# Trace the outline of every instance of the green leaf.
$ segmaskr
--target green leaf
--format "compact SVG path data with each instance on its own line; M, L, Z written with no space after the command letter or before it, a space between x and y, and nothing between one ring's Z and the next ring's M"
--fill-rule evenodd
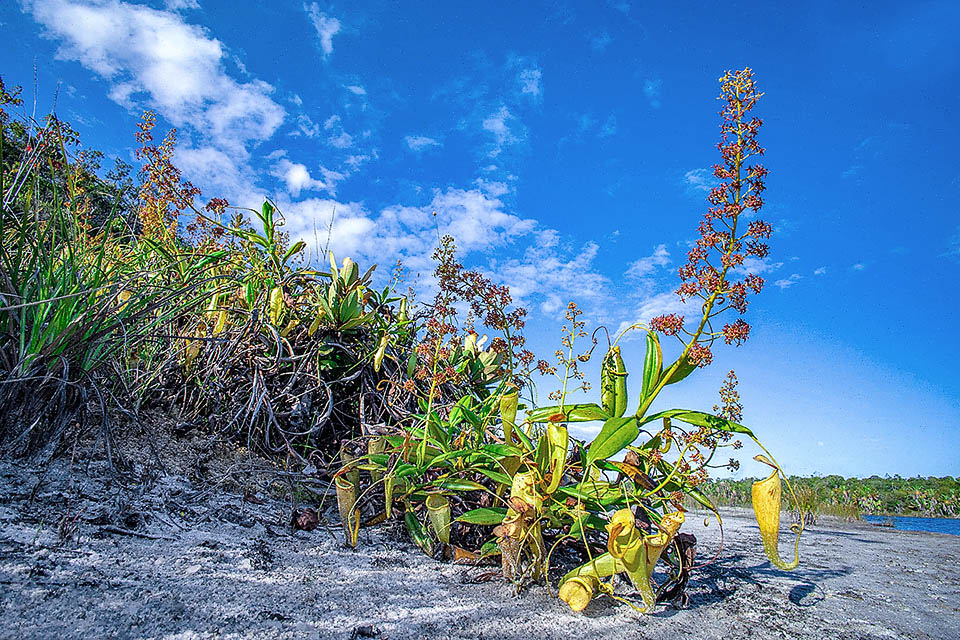
M700 426L728 432L741 433L752 438L756 438L750 429L742 425L708 413L697 411L678 409L674 409L661 412L644 418L640 425L665 418L673 419L696 426Z
M615 501L620 498L621 494L619 489L608 482L602 481L588 481L582 483L560 487L556 493L581 500L599 503L610 500Z
M679 367L671 374L666 378L665 385L676 383L684 379L697 368L697 365L692 363L685 357L681 363L680 358L667 368L667 372L680 361Z
M646 337L647 347L644 365L641 398L641 403L645 402L648 397L653 391L659 382L662 374L662 351L659 341L658 334L652 331L648 331Z
M488 444L482 446L481 450L492 454L496 457L512 457L521 456L523 452L519 447L499 444Z
M509 487L512 483L512 478L508 475L504 473L490 469L481 468L477 468L476 471L496 482L505 485Z
M541 423L550 421L551 417L559 414L563 414L562 422L585 422L603 420L608 420L610 417L600 406L594 403L577 404L565 405L562 412L560 406L552 406L542 408L529 412L527 420L532 423Z
M486 490L486 487L474 481L463 479L453 478L437 479L432 484L438 488L453 491L465 491Z
M282 258L282 262L285 263L294 255L304 250L307 244L304 241L300 240L290 247L285 253Z
M464 513L454 520L468 524L483 525L499 525L503 520L508 510L504 508L478 508Z
M411 351L411 352L407 362L407 378L413 378L416 369L417 359L417 355L415 350Z
M264 201L262 208L261 220L263 221L264 231L267 239L271 244L273 243L274 229L274 224L273 220L274 212L274 208L269 201Z
M604 424L601 431L591 443L587 452L586 467L598 460L605 459L617 453L633 442L639 436L639 427L635 417L623 417L621 418L609 418Z

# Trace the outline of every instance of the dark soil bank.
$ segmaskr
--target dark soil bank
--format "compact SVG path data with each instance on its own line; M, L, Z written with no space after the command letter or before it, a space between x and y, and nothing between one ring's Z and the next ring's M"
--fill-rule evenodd
M684 610L662 605L651 615L641 615L607 597L593 601L584 614L573 614L543 587L529 589L516 598L498 581L478 582L486 569L442 565L416 552L388 527L362 530L359 549L344 549L338 529L322 525L310 532L290 530L291 504L268 499L259 505L235 494L198 492L184 480L166 478L140 487L125 487L53 466L40 483L38 470L6 463L0 465L0 635L5 638L411 638L678 638L957 638L960 632L960 537L826 521L805 533L800 569L788 573L773 569L762 555L759 533L749 513L731 513L724 520L724 547L716 563L695 572L688 588L690 603ZM701 562L715 553L720 537L715 522L705 529L702 517L691 514L683 530L697 535ZM786 555L789 535L785 529L781 549Z

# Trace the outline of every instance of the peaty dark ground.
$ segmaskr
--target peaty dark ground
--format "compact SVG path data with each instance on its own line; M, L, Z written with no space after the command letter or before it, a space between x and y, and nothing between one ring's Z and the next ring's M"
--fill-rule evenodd
M960 632L960 536L897 531L829 519L807 531L801 545L802 565L792 573L775 570L763 557L757 526L748 512L729 512L724 519L725 544L716 563L695 572L688 588L690 603L684 610L662 605L646 616L608 598L596 599L583 614L574 614L543 587L530 588L515 598L501 582L475 582L483 570L438 563L418 553L388 526L363 530L357 550L343 548L339 529L324 524L310 533L290 529L291 503L267 498L259 505L238 494L195 490L185 479L167 477L148 483L122 486L102 474L70 473L66 463L55 463L41 478L40 469L0 462L0 635L4 638L155 638L159 639L226 638L570 638L957 638ZM690 514L683 530L698 536L700 562L716 553L720 537L715 521L705 528L702 515ZM790 533L784 529L780 549L786 555Z

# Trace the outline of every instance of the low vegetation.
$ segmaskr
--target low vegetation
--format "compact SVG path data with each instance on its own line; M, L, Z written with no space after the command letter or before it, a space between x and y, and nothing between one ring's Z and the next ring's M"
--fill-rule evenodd
M952 477L907 478L895 477L844 478L836 475L806 477L790 477L797 499L790 498L784 506L796 513L803 512L811 523L821 514L856 519L863 515L898 515L951 518L960 517L960 481ZM725 479L709 481L702 487L703 492L716 504L722 506L746 506L750 500L751 479L733 480Z
M676 293L694 309L690 317L668 314L611 335L600 329L589 334L576 304L569 304L555 361L538 360L524 346L525 311L513 305L509 290L458 263L454 238L443 236L435 253L436 296L426 304L400 292L401 269L381 287L349 257L325 256L321 266L305 259L306 245L283 234L282 216L270 201L251 211L215 198L200 206L199 193L172 164L175 134L154 140L155 118L147 113L137 135L142 166L135 184L124 165L101 179L97 157L77 151L75 133L53 115L41 123L11 115L20 97L2 87L0 257L0 445L8 455L54 455L94 432L121 474L125 465L117 437L152 411L169 417L168 431L199 434L273 460L285 471L333 481L346 544L356 545L363 525L401 519L411 539L428 555L478 563L498 555L503 577L517 590L538 580L559 585L559 597L579 611L595 596L608 595L646 612L658 602L680 598L694 566L696 539L681 531L686 500L716 510L704 487L711 468L736 464L714 461L720 451L756 437L741 421L733 372L713 414L683 409L648 412L658 394L711 363L718 344L742 344L751 329L741 316L764 279L742 271L745 258L766 258L771 226L759 219L766 170L758 163L760 120L749 116L760 96L749 68L721 77L721 161L713 168L717 181ZM782 561L778 549L782 470L761 444L771 476L750 486L766 552L777 567L790 570L800 560ZM592 388L579 366L597 355L601 360L598 404L575 396ZM624 363L619 344L629 334L646 342L644 362ZM570 438L569 423L597 423L600 433L589 443ZM553 383L547 403L535 402L534 375ZM640 599L615 592L617 574L625 574ZM660 336L676 342L677 358L666 360ZM667 575L658 586L650 580L658 562Z

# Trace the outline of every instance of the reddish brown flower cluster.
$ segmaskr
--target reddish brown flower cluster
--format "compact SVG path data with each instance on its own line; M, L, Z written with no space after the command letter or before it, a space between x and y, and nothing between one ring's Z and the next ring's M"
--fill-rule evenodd
M448 363L453 350L463 344L464 336L459 335L456 304L466 304L470 313L464 321L466 335L475 334L474 323L478 321L488 328L501 334L491 341L490 348L504 356L502 374L512 373L518 386L522 381L519 374L524 373L535 360L534 354L525 347L526 341L521 332L525 325L526 310L520 306L510 310L513 301L508 287L496 284L479 272L465 269L456 258L454 239L446 234L432 256L437 265L434 272L438 285L438 291L431 306L431 314L425 325L425 335L417 347L418 365L414 377L421 381L433 376L435 384L460 381L460 374Z
M149 238L156 239L176 237L177 219L180 212L192 206L195 197L200 196L200 190L187 181L183 181L180 170L174 166L172 159L176 142L176 129L171 129L158 146L154 144L153 132L157 119L153 112L145 112L139 125L136 138L141 147L136 152L137 159L145 162L140 172L142 183L139 193L140 202L139 215L142 225L142 233Z
M577 390L590 391L591 384L585 379L584 372L580 370L579 364L588 362L597 343L594 339L590 348L585 352L578 354L574 354L574 345L577 339L587 337L585 329L586 323L578 318L583 314L575 302L570 302L565 312L566 321L563 326L561 343L566 352L561 349L556 350L555 356L559 366L565 371L563 376L558 375L557 368L544 361L540 361L537 368L543 374L555 375L563 384L563 388L552 392L548 395L549 399L556 401L563 401L567 393ZM573 387L569 386L570 381L574 383Z
M684 317L673 314L660 316L651 320L651 328L668 336L678 336L684 342L688 361L706 367L712 360L711 345L721 336L727 344L741 344L749 336L750 326L740 319L718 331L713 328L713 318L730 308L742 314L747 310L747 294L757 294L763 287L763 277L749 273L740 281L730 277L742 268L747 258L764 259L770 250L763 241L770 237L773 227L761 220L752 220L744 227L743 217L754 214L762 208L767 170L760 164L748 164L749 159L764 154L756 139L762 120L746 117L762 94L757 90L752 71L748 68L740 71L729 71L721 79L721 139L717 146L723 162L714 166L713 173L720 182L707 197L710 205L699 227L699 237L688 253L688 261L677 270L682 282L676 292L683 301L698 297L702 302L703 317L699 325L692 332L684 328Z

